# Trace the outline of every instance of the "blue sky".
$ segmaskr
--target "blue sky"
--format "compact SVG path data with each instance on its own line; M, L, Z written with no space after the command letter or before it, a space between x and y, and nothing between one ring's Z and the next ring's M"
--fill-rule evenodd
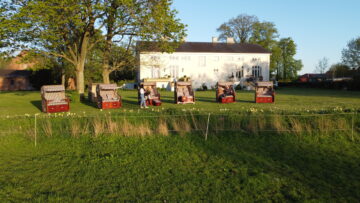
M191 41L210 42L212 36L218 36L216 29L223 23L240 14L256 15L262 21L269 21L275 23L281 37L289 37L293 38L298 47L296 58L303 60L304 68L300 73L304 73L313 72L318 61L324 57L328 57L330 65L341 61L341 51L346 45L348 41L356 37L360 36L360 0L174 0L173 7L179 11L178 16L187 26L187 41Z

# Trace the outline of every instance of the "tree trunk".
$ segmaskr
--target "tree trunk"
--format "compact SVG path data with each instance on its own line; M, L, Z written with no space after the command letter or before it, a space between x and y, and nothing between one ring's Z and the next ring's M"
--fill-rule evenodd
M108 84L110 83L110 77L109 79L110 72L111 72L109 67L111 47L111 41L107 41L105 46L103 56L102 73L103 79L103 83Z
M112 43L112 35L111 31L107 31L109 32L106 38L106 43L104 48L103 57L102 71L103 81L105 84L109 84L110 82L109 76L111 71L110 70L109 64L110 62L110 58Z
M66 80L65 74L63 69L62 71L61 76L61 83L64 87L66 83L65 79Z
M77 90L80 95L81 100L84 96L84 91L85 87L84 82L84 70L86 58L88 50L88 46L90 38L89 39L90 33L88 32L86 32L82 40L80 49L78 52L78 59L76 65L76 84Z
M103 79L103 83L108 84L110 84L110 79L109 74L110 76L110 70L109 72L108 66L107 64L103 64L103 69L102 73Z
M81 68L79 69L81 70L77 69L76 74L76 86L77 90L80 95L80 97L83 97L84 95L84 87L85 89L84 82L84 69L80 67L82 65L79 63L77 68Z

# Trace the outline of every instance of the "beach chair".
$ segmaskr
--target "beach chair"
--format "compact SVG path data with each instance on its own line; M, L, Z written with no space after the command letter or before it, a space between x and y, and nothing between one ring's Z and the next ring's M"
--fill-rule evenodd
M96 90L97 96L97 100L98 108L103 109L113 109L120 108L122 105L121 97L117 92L117 88L116 84L97 84Z
M42 111L46 113L65 112L69 111L69 100L65 95L65 87L61 85L46 85L41 87L42 107Z
M189 104L187 103L194 104L195 102L195 94L192 88L192 83L191 81L189 82L176 82L175 85L174 97L176 105L177 104Z
M218 82L216 86L216 101L222 103L231 103L235 102L236 98L236 94L234 88L234 84L231 82Z
M275 92L273 86L273 82L258 82L256 83L255 92L255 102L258 103L271 103L275 102Z
M162 103L160 98L160 94L157 89L156 84L156 82L143 82L139 85L143 85L145 92L146 105L148 106L151 105L156 106L160 106ZM140 90L139 88L138 95L138 99L140 103Z

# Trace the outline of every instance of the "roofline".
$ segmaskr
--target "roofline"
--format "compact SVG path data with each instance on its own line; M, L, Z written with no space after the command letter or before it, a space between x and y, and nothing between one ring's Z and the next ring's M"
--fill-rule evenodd
M142 53L163 53L167 54L178 53L202 53L217 54L221 53L226 54L270 54L270 55L273 53L269 52L264 52L260 53L252 52L196 52L198 51L191 52L187 51L189 52L178 51L168 52L152 51L139 51L140 55Z

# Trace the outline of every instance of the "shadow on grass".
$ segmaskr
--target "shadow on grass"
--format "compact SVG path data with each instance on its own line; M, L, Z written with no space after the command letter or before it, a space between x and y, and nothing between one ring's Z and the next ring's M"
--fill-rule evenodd
M81 99L80 103L81 101L81 104L91 107L96 108L98 108L97 105L97 103L89 101L88 99Z
M195 97L196 102L197 101L204 102L215 103L219 103L215 100L215 96L214 98L202 97Z
M237 98L236 102L243 103L255 103L255 101L245 100L238 100Z
M174 97L172 96L161 96L161 101L164 103L174 104Z
M359 97L360 95L360 91L346 91L329 89L311 88L291 87L283 87L278 90L274 91L279 95L294 96L307 96L326 97L345 98L356 98L358 94Z
M276 133L260 135L233 133L224 133L210 136L207 142L203 142L203 138L191 136L198 147L203 149L209 156L219 156L233 163L240 163L241 166L247 168L247 176L256 176L260 177L267 174L280 178L283 182L278 191L287 199L292 201L296 201L321 199L353 201L360 199L360 164L360 159L356 152L350 154L342 153L339 155L341 145L354 145L350 147L356 150L355 144L350 143L342 138L329 137L321 143L314 138L306 139L302 140L293 135L281 135ZM339 143L338 147L332 146L332 143ZM261 183L271 187L272 183ZM233 169L229 169L229 173L231 173Z
M29 102L34 106L40 111L42 111L42 101L40 100L34 100Z
M127 104L131 106L135 106L138 107L139 105L138 101L136 100L139 98L135 97L125 97L127 98L122 97L122 100L123 104Z

